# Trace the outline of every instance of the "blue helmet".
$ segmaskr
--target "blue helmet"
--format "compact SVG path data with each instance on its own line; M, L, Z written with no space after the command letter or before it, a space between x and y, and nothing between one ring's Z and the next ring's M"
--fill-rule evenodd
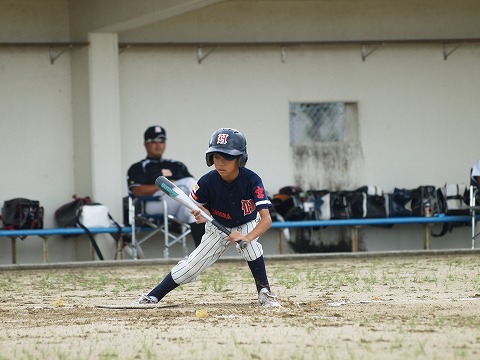
M220 128L212 134L209 144L209 148L206 152L206 160L207 166L213 165L213 153L219 153L229 155L235 157L240 157L239 162L239 167L244 167L248 159L246 139L240 131L230 128Z

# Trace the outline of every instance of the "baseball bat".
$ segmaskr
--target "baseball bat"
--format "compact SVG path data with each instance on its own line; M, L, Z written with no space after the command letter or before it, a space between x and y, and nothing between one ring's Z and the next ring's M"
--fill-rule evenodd
M224 233L227 235L231 235L231 231L216 220L210 216L204 211L186 194L178 187L171 182L164 176L160 176L155 180L155 185L168 196L179 203L191 210L196 210L200 211L200 215L210 222ZM247 248L248 242L244 240L237 241L241 249Z

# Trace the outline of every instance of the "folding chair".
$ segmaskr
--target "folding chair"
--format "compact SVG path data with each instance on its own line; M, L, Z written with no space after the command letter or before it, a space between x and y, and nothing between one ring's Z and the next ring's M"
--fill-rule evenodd
M472 177L471 176L470 193L470 200L469 207L470 205L471 223L472 248L473 250L475 247L475 241L479 236L480 238L480 233L476 233L476 213L479 209L480 211L480 206L476 206L476 198L478 194L479 189L479 185L477 181Z
M158 233L164 233L164 248L163 252L164 258L169 258L170 247L177 243L182 243L184 257L188 256L187 235L191 233L190 225L182 222L172 215L168 214L168 205L166 199L162 196L154 196L133 198L129 195L129 218L132 229L132 236L133 258L138 260L138 247L144 242ZM162 201L164 210L163 214L148 214L145 210L147 201ZM143 231L148 232L140 238L139 234Z

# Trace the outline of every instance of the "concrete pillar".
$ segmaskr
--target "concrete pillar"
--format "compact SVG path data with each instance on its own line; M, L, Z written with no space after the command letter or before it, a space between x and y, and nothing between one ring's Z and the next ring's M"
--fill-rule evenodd
M91 163L92 177L92 196L94 200L108 206L112 215L118 222L122 222L122 199L126 186L125 175L121 170L121 128L120 109L119 76L118 41L117 34L107 33L90 33L89 38L89 80L90 114Z

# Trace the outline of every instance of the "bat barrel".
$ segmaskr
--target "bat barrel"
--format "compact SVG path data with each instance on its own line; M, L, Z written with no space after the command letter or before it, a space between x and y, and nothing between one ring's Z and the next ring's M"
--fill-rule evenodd
M155 181L155 185L166 194L173 199L183 205L192 210L199 210L201 215L208 221L209 221L215 226L227 235L231 234L230 230L208 215L191 200L184 192L171 182L164 176L159 176ZM237 241L237 242L242 250L248 246L248 242L244 240Z

